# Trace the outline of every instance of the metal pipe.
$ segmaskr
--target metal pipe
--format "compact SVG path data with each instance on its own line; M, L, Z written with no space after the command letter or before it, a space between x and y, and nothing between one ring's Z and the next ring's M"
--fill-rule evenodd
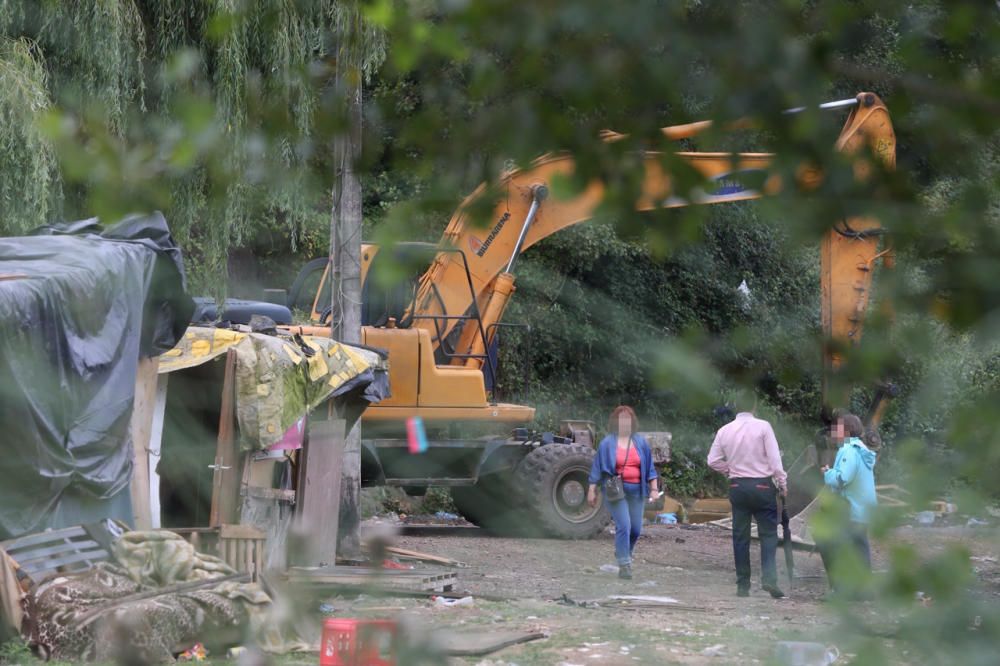
M511 273L519 255L528 231L536 215L542 201L547 198L548 192L547 186L541 184L532 187L532 202L524 222L511 257L505 271L507 273Z
M824 110L842 108L857 105L860 101L856 98L850 98L841 100L822 103L818 105L818 108ZM812 107L800 106L784 110L783 114L793 114L802 112Z

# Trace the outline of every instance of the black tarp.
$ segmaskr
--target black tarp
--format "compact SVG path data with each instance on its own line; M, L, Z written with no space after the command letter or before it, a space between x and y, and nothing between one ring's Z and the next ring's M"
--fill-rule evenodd
M132 521L129 491L133 457L129 429L139 357L157 355L173 347L186 328L194 307L186 292L181 254L160 213L144 216L133 216L105 229L92 220L41 228L28 237L0 238L0 523L0 538L109 517Z

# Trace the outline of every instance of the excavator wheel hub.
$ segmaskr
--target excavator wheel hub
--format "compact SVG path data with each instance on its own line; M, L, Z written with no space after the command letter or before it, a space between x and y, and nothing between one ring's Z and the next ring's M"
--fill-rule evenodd
M578 479L570 479L562 484L559 491L562 502L568 506L577 507L581 505L585 499L586 493L583 485Z
M553 506L560 517L570 523L583 523L591 519L599 511L599 507L591 507L586 501L586 475L580 469L571 469L565 471L553 486L552 493Z

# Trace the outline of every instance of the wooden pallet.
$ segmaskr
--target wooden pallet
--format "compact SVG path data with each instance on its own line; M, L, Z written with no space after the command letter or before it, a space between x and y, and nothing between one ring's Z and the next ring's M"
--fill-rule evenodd
M450 592L457 583L457 573L453 571L445 571L430 569L396 570L392 569L380 570L364 567L342 566L328 566L324 567L291 567L286 574L288 582L295 585L306 585L320 587L342 588L376 586L382 589L398 589L405 591Z
M111 559L111 544L125 531L123 526L109 519L97 523L36 533L0 542L0 546L19 566L19 576L27 578L30 585L36 585L55 575L91 569L96 563Z

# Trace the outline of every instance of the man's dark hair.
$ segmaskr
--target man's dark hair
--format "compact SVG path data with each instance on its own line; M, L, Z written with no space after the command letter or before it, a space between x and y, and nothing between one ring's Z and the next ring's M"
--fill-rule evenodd
M753 390L747 389L741 389L733 396L733 407L737 413L746 412L751 412L755 411L757 404L757 397Z

